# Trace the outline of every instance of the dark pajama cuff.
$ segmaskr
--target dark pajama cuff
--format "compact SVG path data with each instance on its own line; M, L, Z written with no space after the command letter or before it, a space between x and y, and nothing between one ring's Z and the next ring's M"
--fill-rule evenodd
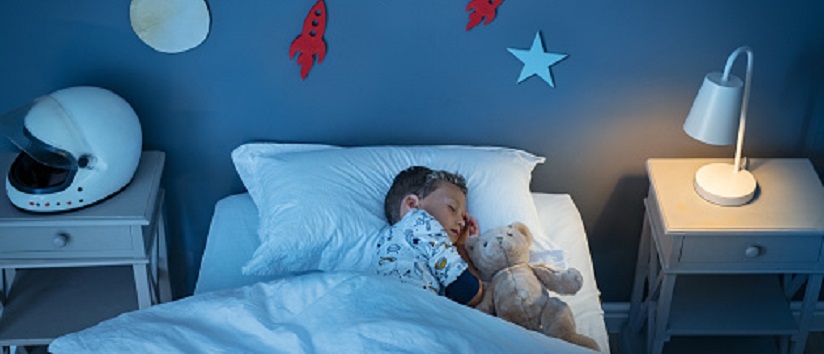
M475 297L480 289L480 280L467 270L466 270L459 275L457 279L448 285L445 290L445 296L454 301L466 305Z

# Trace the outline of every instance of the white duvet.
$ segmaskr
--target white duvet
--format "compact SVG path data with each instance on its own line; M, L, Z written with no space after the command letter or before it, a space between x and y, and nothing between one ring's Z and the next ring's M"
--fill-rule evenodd
M377 353L593 353L588 350L520 327L423 290L388 279L353 273L311 273L234 289L206 293L124 314L82 331L57 338L48 348L53 353Z

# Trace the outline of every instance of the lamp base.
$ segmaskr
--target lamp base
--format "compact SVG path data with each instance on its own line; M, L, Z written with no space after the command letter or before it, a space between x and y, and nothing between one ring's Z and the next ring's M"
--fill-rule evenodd
M726 163L713 163L701 167L697 172L695 176L694 187L697 193L704 199L712 203L724 206L738 206L748 203L754 196L757 184L755 179L749 171L744 170L734 171L734 165Z

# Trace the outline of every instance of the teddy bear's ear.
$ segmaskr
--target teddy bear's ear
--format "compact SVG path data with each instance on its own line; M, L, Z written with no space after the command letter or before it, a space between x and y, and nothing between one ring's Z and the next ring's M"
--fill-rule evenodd
M528 227L524 224L516 221L511 224L511 226L517 230L526 237L530 245L531 243L532 245L533 237Z

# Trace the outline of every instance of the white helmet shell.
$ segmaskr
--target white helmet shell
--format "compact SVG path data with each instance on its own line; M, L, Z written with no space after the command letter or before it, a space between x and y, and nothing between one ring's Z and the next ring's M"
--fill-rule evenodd
M137 116L129 104L119 96L105 89L94 87L71 87L38 98L23 107L8 113L0 119L0 130L22 151L13 162L6 177L6 188L9 199L18 208L35 212L56 212L80 208L97 202L119 191L131 181L138 164L142 148L142 132Z

